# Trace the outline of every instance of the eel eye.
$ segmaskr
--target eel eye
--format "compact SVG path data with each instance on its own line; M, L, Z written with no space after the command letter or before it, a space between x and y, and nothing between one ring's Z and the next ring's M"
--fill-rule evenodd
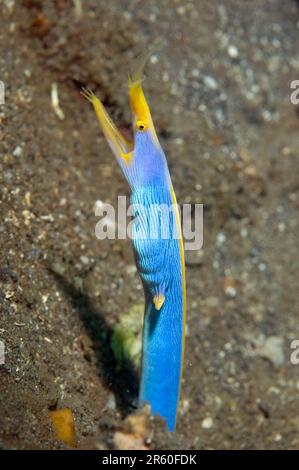
M140 131L145 131L147 126L146 125L145 121L138 120L136 124L137 129Z

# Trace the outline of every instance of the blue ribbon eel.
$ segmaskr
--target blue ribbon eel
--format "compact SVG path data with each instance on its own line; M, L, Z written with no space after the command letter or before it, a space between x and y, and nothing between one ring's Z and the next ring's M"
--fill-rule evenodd
M179 213L165 155L159 142L152 119L149 107L142 88L142 74L140 70L133 78L129 77L129 95L133 118L134 138L132 142L128 141L115 126L101 102L90 90L83 90L83 94L92 104L104 134L131 188L131 204L137 208L132 226L132 240L137 268L143 284L145 296L145 307L143 333L141 373L139 399L140 406L147 403L150 405L151 413L159 416L166 421L168 429L174 432L178 407L184 350L186 311L186 291L184 253Z

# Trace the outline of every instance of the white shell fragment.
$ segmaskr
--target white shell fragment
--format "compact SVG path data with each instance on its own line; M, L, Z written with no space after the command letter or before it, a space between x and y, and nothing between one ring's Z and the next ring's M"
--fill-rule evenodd
M58 91L58 87L56 82L53 82L51 86L51 101L52 107L55 113L60 120L62 120L65 118L64 113L60 106L59 101Z

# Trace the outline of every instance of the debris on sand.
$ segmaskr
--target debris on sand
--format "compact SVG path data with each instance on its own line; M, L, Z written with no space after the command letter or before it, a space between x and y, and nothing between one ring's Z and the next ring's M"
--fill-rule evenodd
M64 120L65 116L64 117L64 113L60 106L59 102L58 89L57 83L53 82L51 88L51 101L52 107L55 113L60 120Z
M152 426L150 420L150 411L148 406L146 406L142 409L135 413L130 414L124 421L122 427L117 430L114 435L113 439L114 447L119 450L147 450L149 449L148 445L151 441L152 437Z
M263 334L256 337L252 335L248 335L247 337L251 343L252 347L253 347L252 354L256 356L259 356L269 361L276 367L280 367L284 364L285 360L283 348L283 338L275 336L269 336L267 339Z
M264 358L269 360L273 365L277 367L281 367L284 363L283 340L282 338L274 336L269 336L271 337L266 338L263 344L257 348L256 353L260 356Z
M50 411L50 417L56 434L56 438L61 441L65 443L71 447L76 447L76 436L73 415L71 408L62 409Z

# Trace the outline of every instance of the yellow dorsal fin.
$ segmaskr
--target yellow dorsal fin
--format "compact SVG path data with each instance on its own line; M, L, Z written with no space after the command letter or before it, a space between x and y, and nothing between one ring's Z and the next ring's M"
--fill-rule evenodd
M158 294L160 295L155 295L153 298L153 302L155 306L156 310L160 310L161 309L163 305L165 300L165 296L162 294Z

